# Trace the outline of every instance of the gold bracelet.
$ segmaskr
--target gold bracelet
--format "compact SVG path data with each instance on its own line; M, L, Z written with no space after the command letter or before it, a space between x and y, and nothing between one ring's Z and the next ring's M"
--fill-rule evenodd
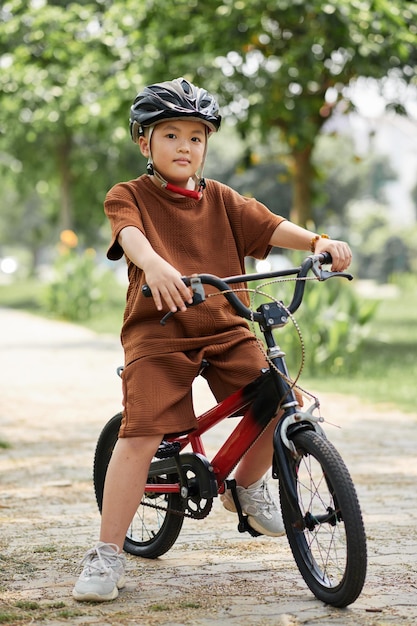
M310 249L313 254L314 254L317 241L321 238L328 239L330 239L329 235L322 233L324 234L316 235L311 239L310 245Z

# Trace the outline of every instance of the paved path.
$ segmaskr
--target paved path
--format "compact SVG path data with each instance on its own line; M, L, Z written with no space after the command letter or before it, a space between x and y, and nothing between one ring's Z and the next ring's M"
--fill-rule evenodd
M1 365L0 442L9 442L12 447L0 451L0 623L54 626L59 624L112 626L132 624L167 625L205 625L362 626L412 625L417 620L417 416L360 404L357 399L327 395L321 398L324 417L343 428L325 427L349 466L361 500L368 537L369 570L364 592L355 604L342 611L327 607L312 597L296 569L285 539L251 538L238 534L234 516L224 511L217 501L209 517L201 521L187 520L174 549L155 562L128 557L128 584L117 602L104 605L79 605L70 596L78 561L87 547L96 540L99 522L91 481L95 441L106 420L120 409L120 385L114 369L123 361L118 338L98 336L78 326L45 320L31 315L0 309L0 361ZM201 409L212 401L201 382L196 387L196 403Z

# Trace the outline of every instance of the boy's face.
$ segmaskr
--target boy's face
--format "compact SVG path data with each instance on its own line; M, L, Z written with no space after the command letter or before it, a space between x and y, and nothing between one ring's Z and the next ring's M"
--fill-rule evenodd
M185 187L191 178L195 175L202 163L204 157L207 138L206 127L203 123L197 121L183 120L169 120L156 125L151 136L151 146L153 163L156 171L167 181L178 186ZM139 138L139 145L142 153L145 157L149 157L149 145L148 132L143 136Z

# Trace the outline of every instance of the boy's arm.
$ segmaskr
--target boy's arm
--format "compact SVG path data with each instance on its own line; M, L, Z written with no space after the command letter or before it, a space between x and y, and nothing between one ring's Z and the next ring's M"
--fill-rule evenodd
M312 240L319 236L315 233L307 230L289 221L282 221L277 227L273 233L270 240L270 245L284 248L311 252L311 248ZM314 253L329 252L332 257L332 271L343 271L347 269L351 263L352 257L351 250L346 242L320 237L314 242Z
M135 265L144 271L146 281L151 290L157 310L162 310L162 301L163 299L171 311L186 310L185 303L192 303L192 296L190 291L183 283L180 272L155 252L150 243L143 233L137 228L133 226L127 226L121 230L118 236L118 242L126 255Z

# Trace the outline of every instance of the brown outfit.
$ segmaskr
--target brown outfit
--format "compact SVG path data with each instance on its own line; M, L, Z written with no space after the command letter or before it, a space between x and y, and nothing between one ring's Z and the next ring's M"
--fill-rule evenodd
M121 338L125 353L125 368L123 376L124 416L120 436L135 436L189 431L196 426L192 405L191 385L203 357L211 363L206 376L216 397L220 399L256 377L265 361L245 321L236 314L223 296L210 297L202 304L175 315L162 327L159 322L164 313L157 311L152 298L145 298L140 290L145 280L143 271L127 259L129 284ZM222 277L244 273L244 257L264 258L269 252L269 241L275 229L284 218L273 214L265 206L253 199L246 198L221 183L209 179L201 200L172 196L156 185L144 174L136 180L116 185L107 194L104 207L112 228L112 241L107 254L108 258L114 260L121 258L123 251L117 241L120 231L127 226L135 226L146 236L155 251L184 275L210 273ZM215 293L214 289L206 286L206 293Z

